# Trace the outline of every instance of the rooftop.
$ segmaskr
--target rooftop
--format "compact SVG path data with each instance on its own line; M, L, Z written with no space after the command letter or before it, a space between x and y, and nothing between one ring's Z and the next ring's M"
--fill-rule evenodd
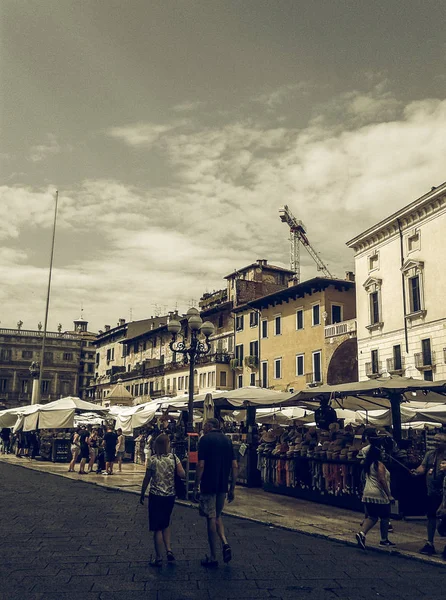
M266 260L260 259L256 261L256 262L242 268L236 270L232 273L224 277L225 279L229 279L240 273L243 273L250 270L254 268L259 268L265 270L273 271L277 271L291 275L295 275L295 272L289 269L273 265L269 265Z

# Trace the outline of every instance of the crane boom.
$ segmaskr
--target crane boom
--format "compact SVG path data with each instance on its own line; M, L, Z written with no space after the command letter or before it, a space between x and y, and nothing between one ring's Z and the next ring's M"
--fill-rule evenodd
M327 278L334 278L309 241L306 233L306 229L302 221L296 219L286 204L283 208L279 209L279 213L281 221L286 223L290 229L290 269L296 272L296 278L299 283L300 279L300 242L304 246L316 264L319 271L322 271Z

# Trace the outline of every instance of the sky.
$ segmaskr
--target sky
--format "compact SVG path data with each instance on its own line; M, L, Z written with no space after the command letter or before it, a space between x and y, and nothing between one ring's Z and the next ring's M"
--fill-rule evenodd
M289 233L278 212L284 204L304 223L310 241L333 274L342 278L354 268L354 255L345 242L446 180L446 43L441 26L446 16L444 0L311 0L19 0L3 0L0 9L0 208L0 327L15 327L20 319L27 330L44 321L56 188L59 197L48 329L72 329L72 321L83 314L93 332L121 319L139 320L177 308L182 313L204 293L225 287L224 276L261 258L282 267L289 267ZM302 280L318 275L312 259L302 250Z

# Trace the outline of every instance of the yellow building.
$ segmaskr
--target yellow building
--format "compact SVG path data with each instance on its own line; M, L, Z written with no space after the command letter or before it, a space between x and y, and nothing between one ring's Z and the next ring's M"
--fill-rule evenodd
M233 308L235 319L235 359L230 363L235 372L236 387L255 385L284 391L305 389L308 385L334 384L357 380L357 356L355 306L355 286L352 275L348 273L348 279L342 280L318 277L289 287Z

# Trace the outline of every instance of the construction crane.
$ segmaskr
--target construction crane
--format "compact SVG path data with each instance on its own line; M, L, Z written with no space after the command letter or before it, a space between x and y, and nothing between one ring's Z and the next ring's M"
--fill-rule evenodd
M305 227L302 221L296 219L286 204L284 207L279 209L280 219L290 227L290 266L291 270L296 272L296 278L298 283L300 280L300 242L304 246L317 265L318 271L322 271L327 278L334 278L326 266L308 240Z

